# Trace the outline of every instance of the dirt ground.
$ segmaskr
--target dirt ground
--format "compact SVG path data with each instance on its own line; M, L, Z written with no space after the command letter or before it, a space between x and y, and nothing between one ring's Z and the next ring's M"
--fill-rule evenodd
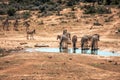
M24 52L13 52L6 56L0 57L0 80L120 80L120 57L102 57L95 55L78 54L58 53L48 53L36 52L32 53ZM93 17L89 16L89 18L85 18L69 19L63 17L65 16L59 16L59 17L55 15L44 18L42 18L36 19L37 12L32 12L35 14L29 19L30 21L30 27L31 29L35 28L36 29L36 33L34 36L34 40L27 40L26 38L26 34L24 26L22 25L21 24L23 20L20 21L19 31L14 31L13 32L12 27L10 31L3 31L0 27L1 32L0 33L0 48L5 48L6 50L13 49L22 49L30 47L30 48L34 48L35 43L36 44L42 44L49 45L49 47L57 47L59 46L59 42L56 38L57 34L62 34L62 29L66 29L70 32L72 36L77 34L78 38L77 47L80 48L80 40L82 36L88 34L88 35L95 34L95 33L100 34L99 49L102 50L113 52L120 54L120 33L116 34L115 32L117 27L119 27L119 23L120 19L117 14L116 16L117 10L116 13L109 15L103 15L103 16L99 15ZM111 16L112 15L114 15L113 20L112 22L107 22L109 23L101 22L105 19L104 16ZM93 26L91 30L92 22L93 24L96 17L103 25L104 26ZM81 14L81 11L77 11L75 12L77 17L77 15L82 16L86 16ZM42 19L45 23L43 24L38 25L38 24ZM63 19L62 23L61 24L60 20ZM66 11L63 11L64 15ZM70 48L73 45L69 45ZM8 54L7 52L4 54Z

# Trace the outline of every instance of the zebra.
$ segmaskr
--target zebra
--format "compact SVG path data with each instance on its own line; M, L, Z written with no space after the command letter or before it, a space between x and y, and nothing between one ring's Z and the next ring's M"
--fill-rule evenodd
M18 31L18 24L19 26L18 21L16 18L14 25L13 23L14 27L14 30L17 31Z
M9 31L9 23L10 25L8 18L2 23L3 27L3 30L5 30Z
M27 21L22 24L26 27L26 31L28 31L30 26L30 23L29 25L28 21Z
M36 32L34 28L31 32L30 30L28 31L27 32L27 40L35 39L33 37L33 34L37 33Z

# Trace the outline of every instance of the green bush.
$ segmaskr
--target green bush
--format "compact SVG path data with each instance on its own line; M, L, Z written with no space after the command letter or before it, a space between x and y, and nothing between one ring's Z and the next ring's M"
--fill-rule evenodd
M84 14L89 14L96 13L96 10L94 6L86 5L88 6L85 6Z
M23 18L26 19L30 17L31 16L29 11L27 11L23 13Z
M98 6L96 10L96 13L101 14L105 14L108 13L106 14L111 13L111 10L110 9L105 7L106 6Z
M119 2L118 8L120 8L120 4Z
M4 52L4 49L0 48L0 54Z
M13 8L9 8L7 12L8 15L10 16L14 16L16 12L17 11Z
M6 14L6 11L4 10L0 10L0 15L2 15Z
M84 5L86 6L81 7L81 9L84 9L84 14L91 14L95 13L100 14L106 14L111 13L111 9L107 8L104 6L95 6L97 7L89 5Z
M118 32L120 32L120 28L119 27Z

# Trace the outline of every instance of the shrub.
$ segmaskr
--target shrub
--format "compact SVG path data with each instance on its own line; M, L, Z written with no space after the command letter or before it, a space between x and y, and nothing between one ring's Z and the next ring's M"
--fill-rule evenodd
M84 9L84 14L91 14L95 13L100 14L106 14L111 13L111 9L109 8L104 7L106 6L97 6L97 7L89 5L87 5L81 8Z
M89 14L96 13L96 10L94 6L87 5L83 7L85 8L84 13L85 14Z
M13 8L9 8L7 12L8 15L10 16L14 16L16 12L17 11Z
M107 18L107 20L106 18L104 22L110 22L111 20Z
M119 27L118 32L120 32L120 28Z
M101 14L105 14L108 13L106 14L111 13L111 10L110 9L105 7L106 6L98 6L96 10L96 13Z
M4 10L0 10L0 15L2 15L6 14L6 11Z
M30 17L31 15L30 16L30 11L27 11L23 13L23 18L26 19Z
M4 49L0 48L0 54L4 52Z
M119 2L118 8L120 8L120 4Z

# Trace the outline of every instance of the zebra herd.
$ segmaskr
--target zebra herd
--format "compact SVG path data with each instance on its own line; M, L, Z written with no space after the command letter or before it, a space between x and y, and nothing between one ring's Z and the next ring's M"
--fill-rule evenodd
M35 29L31 30L29 30L30 24L29 25L28 21L26 21L23 23L23 27L24 25L26 29L25 28L26 32L27 36L26 35L27 39L31 39L30 40L35 38L33 38L33 34L35 34ZM10 24L9 20L10 19L6 18L7 19L2 22L3 30L5 31L9 31L10 29L9 30ZM19 31L18 26L19 26L19 22L18 19L16 19L13 24L13 30L18 31Z
M9 31L10 23L9 19L7 18L2 22L3 30L8 31ZM18 19L16 19L13 24L13 30L18 31L19 22ZM24 24L22 25L26 27L26 31L29 30L30 24L29 25L28 21L26 21L23 23Z
M86 35L82 36L81 41L81 52L83 53L87 52L85 51L89 49L90 48L91 48L91 52L93 52L97 50L98 50L98 42L100 39L99 40L100 36L99 34L94 34L92 35ZM68 45L70 41L72 41L72 46L74 51L77 49L76 44L78 40L76 39L78 38L77 35L73 35L71 40L71 34L68 32L66 31L68 30L63 30L63 34L61 35L57 35L57 41L59 39L60 40L59 47L60 51L63 49L68 49Z

